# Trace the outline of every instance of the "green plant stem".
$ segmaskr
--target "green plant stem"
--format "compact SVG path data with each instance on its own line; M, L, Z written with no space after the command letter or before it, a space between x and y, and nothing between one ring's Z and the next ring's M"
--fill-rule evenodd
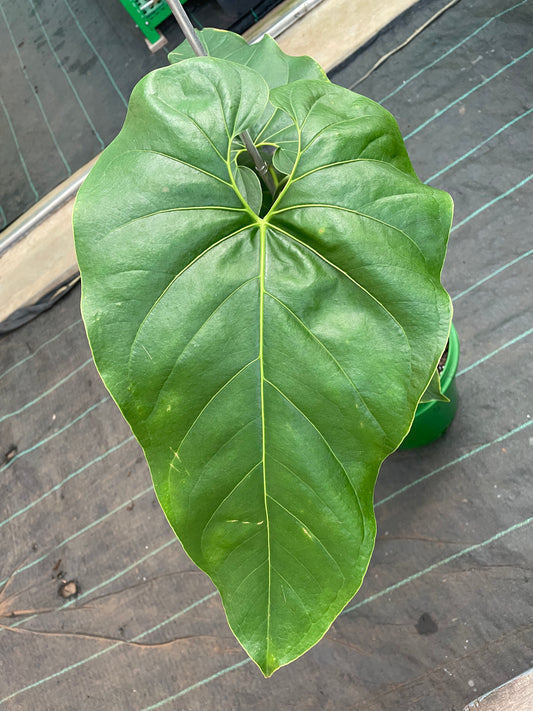
M174 16L196 56L207 56L207 53L195 30L179 0L166 0ZM271 174L270 174L268 165L261 155L254 143L248 131L246 130L239 135L244 144L253 161L257 171L271 194L274 195L276 190L276 186Z
M270 174L268 165L259 152L252 140L248 130L241 132L240 137L253 160L257 171L267 187L270 193L274 195L276 188L272 175Z

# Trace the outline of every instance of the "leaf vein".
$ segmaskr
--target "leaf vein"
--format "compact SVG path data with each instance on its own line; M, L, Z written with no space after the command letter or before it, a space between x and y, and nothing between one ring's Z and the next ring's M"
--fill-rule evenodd
M175 282L179 278L198 261L213 249L227 240L251 228L253 225L247 225L230 234L225 236L216 242L210 245L186 265L179 273L174 276L151 306L139 325L134 337L130 348L129 367L131 366L132 355L132 351L141 330L148 318L160 301Z
M220 182L221 182L231 188L231 184L227 181L212 173L202 168L181 159L153 149L144 149L138 148L136 149L130 149L123 153L148 153L161 156L168 159L188 167Z
M306 325L295 313L295 312L279 299L269 292L266 292L269 296L282 306L325 351L335 364L347 381L353 390L357 395L358 400L363 404L367 412L380 429L384 436L388 439L388 436L384 429L379 421L370 409L365 399L353 381L344 369L331 351Z
M301 596L299 594L291 584L277 569L273 568L274 571L293 592L298 600L305 615L309 621L309 628L313 625L311 616L307 607L302 600Z
M259 529L246 538L242 540L239 544L229 551L227 555L223 558L219 568L224 565L228 558L240 548L248 543L252 540L257 536L263 532ZM261 565L257 566L252 573L256 571L259 567L268 561L264 561Z
M286 470L296 478L317 497L321 504L323 506L329 510L334 517L337 523L342 524L338 519L336 514L333 510L329 505L317 491L296 472L291 468L276 458L271 455L270 456L271 459Z
M114 233L137 222L160 214L198 210L213 210L235 212L247 212L243 208L216 206L193 206L189 207L181 207L164 209L136 217L126 222L121 224L106 232L105 237L108 237ZM248 225L250 228L252 225Z
M220 309L241 289L259 277L252 277L239 285L229 294L224 298L202 323L183 347L180 353L177 357L171 369L165 378L159 390L159 392L154 404L148 416L146 416L145 420L149 419L158 405L162 392L166 385L169 379L175 371L184 355L187 349L196 337L206 326Z
M293 205L277 210L271 214L279 214L297 209L308 208L326 208L350 213L377 223L389 228L405 237L410 242L420 255L425 263L426 259L422 251L414 239L403 230L396 226L386 222L376 217L351 208L349 208L339 205L334 205L326 203L309 203L307 204L301 204Z
M362 508L358 494L344 466L333 450L331 446L325 437L319 429L287 395L271 381L265 378L265 381L283 397L312 427L317 433L339 466L351 488L356 499L362 520L364 520L364 517Z
M202 134L206 139L223 162L225 162L224 158L218 149L204 129L191 117L191 115L169 104L163 99L160 98L161 103L166 106L174 112L182 116L187 120L191 122Z
M314 533L310 526L302 521L298 516L288 509L276 499L269 494L269 498L277 505L281 508L299 524L307 530L313 537L309 540L316 541L326 554L332 561L339 571L344 581L346 580L343 572L340 566L331 553L322 542Z
M212 520L216 514L223 505L234 493L252 473L257 467L261 465L262 461L260 461L255 465L236 483L228 494L224 496L212 513L203 528L201 536L200 544L203 551L203 542L206 531ZM255 420L251 420L246 426ZM245 428L243 427L241 430Z
M301 558L295 556L292 551L280 543L279 546L286 554L296 562L297 566L301 566L308 574L311 579L316 583L317 588L323 589L323 586L312 571L302 562ZM275 572L287 582L288 582L275 566L272 566L273 571ZM294 587L289 583L290 587L301 601L301 597L296 591Z
M265 290L266 258L266 228L263 222L260 233L261 237L260 247L261 251L260 256L260 312L259 316L260 324L259 344L260 380L261 422L263 492L267 538L268 562L268 582L266 644L266 656L269 657L270 634L271 610L271 542L270 521L267 496L266 459L266 441L264 393L264 384L265 380L264 369L264 312Z
M286 131L294 128L293 124L288 123L284 126L283 126L267 136L266 136L261 139L261 143L271 143L272 141L278 134L286 132ZM276 108L271 118L259 135L257 136L256 140L258 140L265 129L272 121L273 119L280 110ZM285 142L296 143L296 138L291 140L283 141L275 141L276 146L279 143Z
M236 594L238 591L247 580L247 579L253 575L262 567L268 562L268 557L258 565L245 576L241 581L237 587L233 590L233 594ZM253 536L252 536L247 539L242 543L249 541ZM255 532L254 536L257 535Z
M255 358L241 368L224 383L211 397L202 408L184 435L180 443L176 452L178 456L181 449L186 439L190 434L192 430L206 409L220 394L226 387L249 367L259 360L259 358Z
M377 122L378 118L374 115L368 114L364 114L359 116L335 121L324 126L313 136L305 147L302 151L302 155L319 139L321 135L329 129L351 123L357 122L363 119L370 119ZM377 139L372 139L371 143L372 142ZM370 144L367 144L366 148Z
M285 235L297 243L300 244L314 254L320 259L343 275L356 286L368 295L396 324L403 334L409 346L409 344L405 330L390 311L385 306L381 301L365 288L343 269L329 260L312 247L277 225L271 225L271 228Z
M407 173L405 173L391 164L384 161L372 158L354 158L352 159L338 161L328 164L320 165L294 178L291 182L293 184L306 177L322 170L341 165L364 162L365 163L376 163L382 166L385 166L389 169L396 171L405 178L414 180L413 176ZM419 183L418 179L415 180Z

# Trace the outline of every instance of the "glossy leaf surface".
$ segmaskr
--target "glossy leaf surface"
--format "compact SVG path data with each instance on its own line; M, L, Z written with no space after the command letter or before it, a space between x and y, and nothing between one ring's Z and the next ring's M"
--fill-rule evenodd
M299 656L320 639L361 584L374 545L373 489L381 461L401 442L447 341L451 304L439 281L451 216L450 196L421 184L413 173L394 119L376 104L321 79L297 81L271 90L259 72L218 58L189 59L150 74L135 88L123 131L105 152L82 187L75 208L75 235L83 286L82 308L97 368L144 449L162 507L189 555L212 579L220 591L232 631L266 675ZM291 173L273 207L259 218L257 181L239 163L239 132L261 124L270 103L291 136L293 152L283 159Z
M316 61L307 56L295 57L285 54L271 37L266 35L257 43L250 45L239 35L230 32L212 29L204 29L198 33L200 39L209 56L225 59L248 67L258 72L267 83L270 90L297 80L308 79L328 81L326 74ZM283 173L287 173L291 170L298 143L297 133L293 123L285 112L279 110L269 101L259 119L249 126L249 132L256 145L275 145L278 149L276 167ZM169 54L170 63L176 63L194 56L190 44L186 41Z

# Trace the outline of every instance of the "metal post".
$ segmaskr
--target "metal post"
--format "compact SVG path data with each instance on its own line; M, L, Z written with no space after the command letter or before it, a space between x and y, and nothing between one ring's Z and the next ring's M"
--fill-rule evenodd
M296 0L282 16L264 29L260 34L250 41L250 44L254 44L260 41L266 34L270 35L274 39L280 35L300 19L307 15L312 10L325 0Z
M179 0L167 0L167 3L186 38L193 50L196 56L207 56L207 53Z
M207 53L179 0L167 0L167 3L180 27L191 46L196 56L207 56ZM244 131L239 135L252 159L259 174L262 178L271 194L275 193L275 184L267 164L254 144L248 131Z

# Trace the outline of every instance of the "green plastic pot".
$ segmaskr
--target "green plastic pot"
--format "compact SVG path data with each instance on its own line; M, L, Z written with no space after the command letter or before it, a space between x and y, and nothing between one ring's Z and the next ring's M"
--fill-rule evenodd
M417 408L411 429L398 449L409 449L422 446L430 443L442 436L452 422L457 410L458 397L455 379L459 358L459 342L457 333L452 323L449 339L447 359L441 374L441 391L448 398L450 402L434 401L420 404Z

